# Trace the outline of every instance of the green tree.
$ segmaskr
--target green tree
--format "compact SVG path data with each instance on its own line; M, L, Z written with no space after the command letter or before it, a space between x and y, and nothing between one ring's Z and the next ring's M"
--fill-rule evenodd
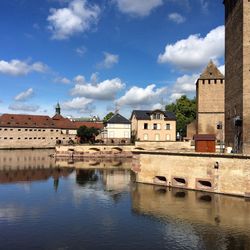
M99 132L98 129L91 127L89 128L85 126L80 126L77 130L77 135L80 139L80 143L88 142L92 142L94 141L96 134L97 136Z
M104 122L108 121L114 114L113 112L109 112L103 119Z
M175 113L176 114L177 124L177 132L180 132L181 136L186 136L186 131L187 125L196 119L196 98L190 99L186 96L184 95L177 99L175 103L171 103L171 104L165 106L166 111L170 111Z

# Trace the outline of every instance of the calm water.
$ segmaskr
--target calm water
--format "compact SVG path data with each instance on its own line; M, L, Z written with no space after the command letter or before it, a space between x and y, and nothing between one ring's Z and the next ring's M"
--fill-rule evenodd
M52 152L46 151L0 151L0 249L122 249L231 249L250 249L250 202L244 199L226 196L158 187L134 183L135 175L129 170L131 163L123 163L119 161L74 163L70 162L56 162L47 156Z

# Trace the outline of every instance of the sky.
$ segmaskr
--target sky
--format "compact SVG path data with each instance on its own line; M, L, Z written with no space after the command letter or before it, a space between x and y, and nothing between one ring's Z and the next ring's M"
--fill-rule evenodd
M129 118L133 109L152 109L161 108L172 102L184 94L190 97L195 97L195 82L210 60L214 61L224 74L224 8L222 0L0 0L0 113L11 113L53 115L55 104L59 102L64 116L79 117L99 116L101 118L111 111L119 110L119 113Z

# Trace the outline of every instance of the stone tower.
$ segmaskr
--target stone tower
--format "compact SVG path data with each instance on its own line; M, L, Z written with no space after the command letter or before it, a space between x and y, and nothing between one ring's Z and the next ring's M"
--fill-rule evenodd
M225 141L227 146L233 147L234 151L240 153L250 153L250 0L224 0L225 10L225 27L226 31L225 38L226 53L225 60L225 83L226 81L225 90Z
M203 73L200 76L196 83L197 110L197 134L215 134L217 139L217 140L224 141L224 93L225 85L224 76L218 69L214 63L210 61Z
M61 109L59 104L58 102L55 108L55 113L58 115L62 114L61 113Z

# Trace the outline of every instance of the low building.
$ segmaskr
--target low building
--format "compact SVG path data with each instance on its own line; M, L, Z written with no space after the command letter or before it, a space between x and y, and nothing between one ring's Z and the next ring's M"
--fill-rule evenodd
M152 110L154 111L146 110L134 110L131 116L132 132L132 136L134 136L135 140L146 141L176 141L176 118L174 113L160 110Z
M131 139L131 123L129 120L122 116L118 113L116 113L106 122L104 124L104 128L102 134L103 141L106 143L130 143Z
M59 104L57 104L56 109L56 114L52 118L48 116L36 115L10 114L4 114L0 116L0 148L42 148L55 147L56 144L72 144L77 142L77 130L83 123L73 122L66 118L61 115L61 110ZM85 125L93 126L93 123L89 124L84 124Z

